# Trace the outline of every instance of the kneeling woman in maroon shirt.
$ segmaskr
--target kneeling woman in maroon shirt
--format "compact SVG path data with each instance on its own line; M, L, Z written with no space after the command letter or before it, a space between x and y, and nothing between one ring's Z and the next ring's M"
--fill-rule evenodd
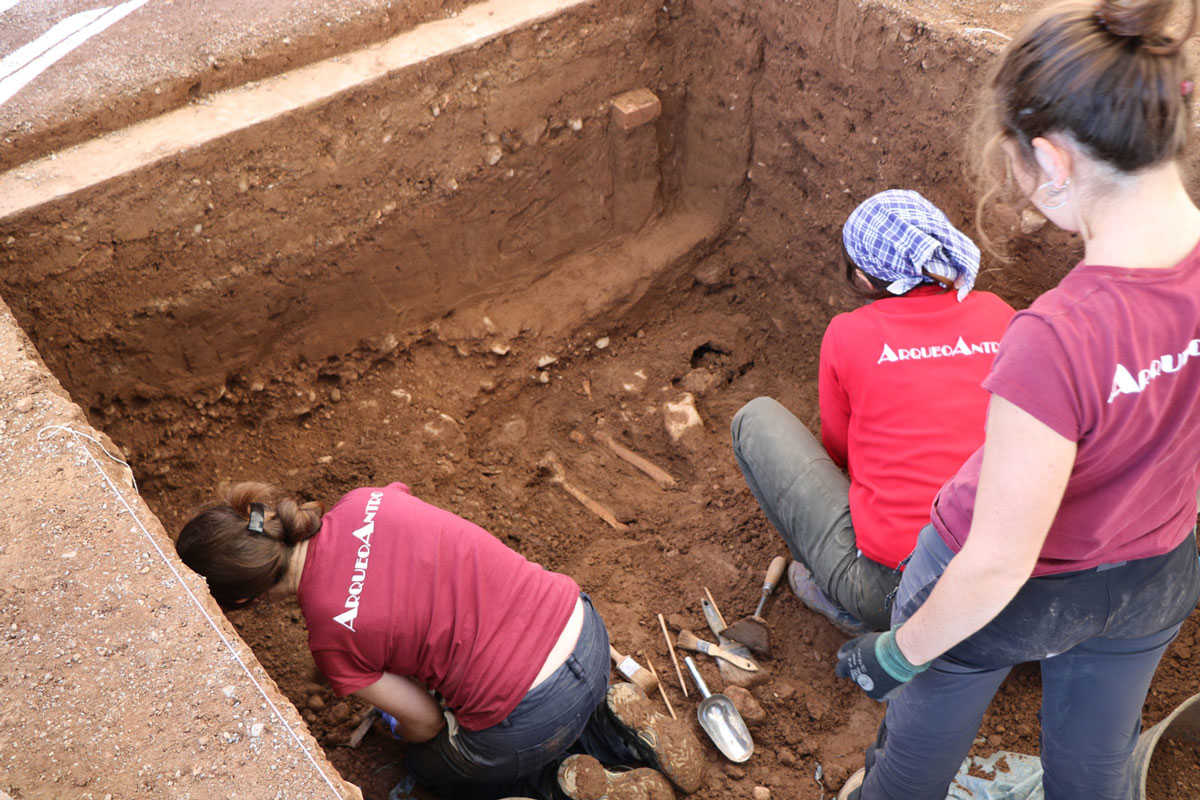
M584 749L610 763L651 763L687 791L697 788L703 763L699 756L670 760L637 745L640 727L661 727L645 740L678 737L667 718L643 707L646 697L628 683L608 687L609 653L606 626L574 580L526 560L480 527L412 496L403 483L352 490L324 516L320 503L304 503L265 484L245 483L233 487L227 502L205 510L185 525L175 546L185 563L206 577L214 597L225 607L238 607L267 592L295 592L304 615L315 662L339 694L359 696L394 717L396 734L409 742L407 766L423 786L455 798L499 796L542 774L589 730ZM628 782L635 773L664 797L671 791L663 776L645 768L614 777L581 754L570 765L598 773L599 781ZM608 723L615 737L593 729Z

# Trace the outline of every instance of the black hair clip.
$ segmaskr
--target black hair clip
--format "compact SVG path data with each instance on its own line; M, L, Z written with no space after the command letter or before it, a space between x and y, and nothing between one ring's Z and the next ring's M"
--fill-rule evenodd
M252 533L264 536L265 505L261 503L251 503L250 509L248 530Z

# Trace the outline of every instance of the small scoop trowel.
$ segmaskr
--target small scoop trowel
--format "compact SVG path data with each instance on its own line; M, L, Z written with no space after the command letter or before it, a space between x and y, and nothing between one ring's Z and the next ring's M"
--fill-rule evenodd
M731 653L753 660L751 651L745 645L725 637L722 633L728 626L716 605L709 590L704 588L705 597L701 599L701 607L709 628L716 637L719 646ZM759 664L756 670L743 670L722 659L716 659L721 676L727 685L736 685L748 688L768 681L771 677Z
M788 560L782 556L776 556L768 567L761 594L755 613L738 621L722 632L725 637L740 642L748 647L757 655L770 656L769 631L765 620L761 615L766 601L777 585L787 566Z
M753 753L754 745L749 731L743 719L731 700L721 693L711 694L692 659L689 655L685 660L687 667L703 698L698 706L697 713L700 724L721 753L729 760L738 763L747 761Z

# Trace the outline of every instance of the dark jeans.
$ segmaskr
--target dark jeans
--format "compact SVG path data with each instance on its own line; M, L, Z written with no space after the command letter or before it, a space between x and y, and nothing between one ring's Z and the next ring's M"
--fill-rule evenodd
M545 766L562 755L575 743L597 707L603 703L608 689L609 666L609 641L605 625L586 594L582 594L585 612L582 629L573 653L546 681L529 691L508 717L492 727L478 731L459 730L452 736L448 726L429 742L408 746L406 765L419 784L445 798L489 800L519 792L526 779L535 779Z
M1140 730L1141 709L1158 661L1200 596L1200 569L1193 535L1169 554L1072 573L1031 579L992 622L933 662L890 702L875 746L867 751L867 772L861 800L942 800L976 734L984 711L1013 664L1040 661L1044 694L1040 713L1044 792L1047 800L1129 800L1132 790L1128 761ZM893 624L901 624L921 606L954 554L930 525L923 530L903 578L894 611Z
M901 572L867 558L858 549L849 509L849 480L803 423L775 400L761 396L747 403L734 417L731 427L734 455L748 485L771 524L779 531L794 558L807 566L824 594L873 630L886 630L889 626L892 598L900 581Z

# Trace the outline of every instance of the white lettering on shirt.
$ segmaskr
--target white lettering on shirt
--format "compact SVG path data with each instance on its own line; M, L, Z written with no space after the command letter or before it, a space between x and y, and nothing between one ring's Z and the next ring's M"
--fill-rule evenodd
M1107 402L1111 404L1120 395L1141 393L1151 381L1165 374L1178 373L1190 359L1200 356L1200 339L1193 339L1177 355L1165 354L1152 361L1148 367L1138 370L1136 376L1120 362L1116 366L1111 391Z
M877 363L950 357L962 355L968 356L976 354L994 354L998 352L999 342L993 341L987 341L968 344L961 335L953 345L939 345L894 349L885 343Z
M358 614L360 596L366 579L370 553L370 540L374 530L374 520L383 496L383 492L372 492L367 503L362 526L350 533L362 543L358 548L344 606L346 610L332 617L334 621L353 632L355 631L354 624Z

